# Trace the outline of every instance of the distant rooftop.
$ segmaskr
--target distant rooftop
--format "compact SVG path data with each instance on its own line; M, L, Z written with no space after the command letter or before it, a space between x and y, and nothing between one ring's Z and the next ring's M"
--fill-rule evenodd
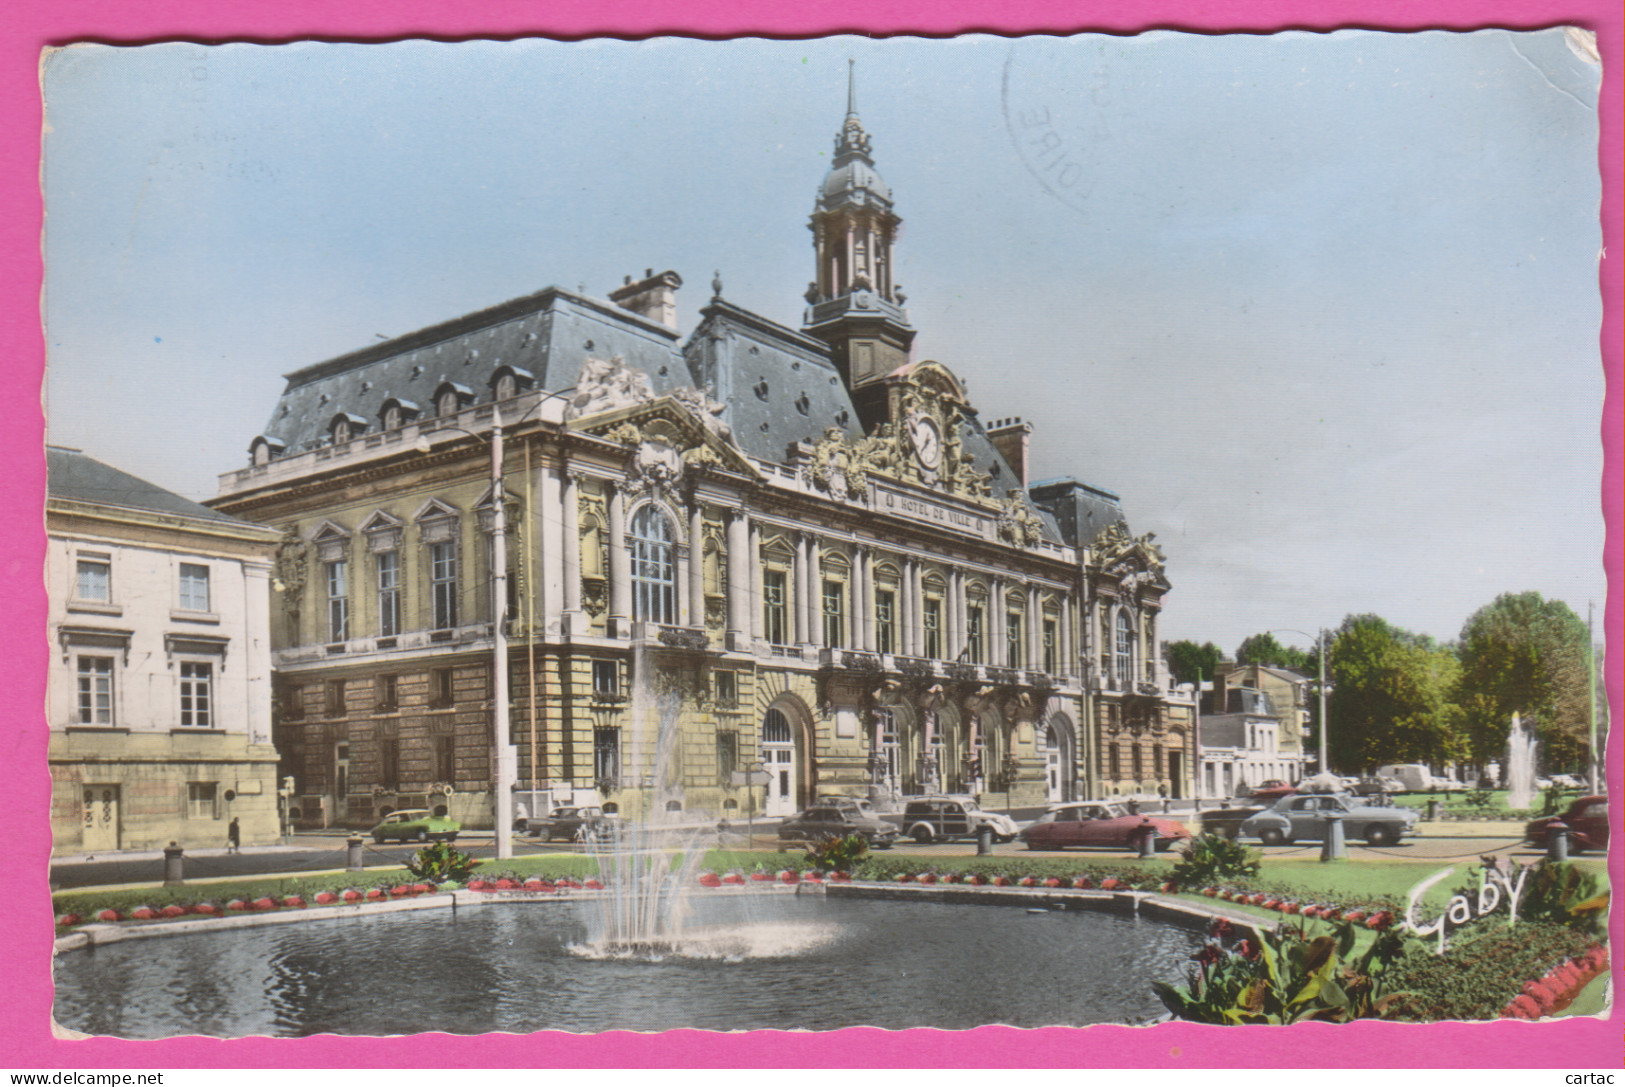
M97 460L76 449L47 445L48 465L47 491L51 498L109 507L146 511L228 524L246 525L250 523L209 508Z

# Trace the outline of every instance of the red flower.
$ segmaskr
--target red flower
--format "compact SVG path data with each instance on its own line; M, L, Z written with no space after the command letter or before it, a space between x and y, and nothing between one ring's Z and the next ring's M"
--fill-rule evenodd
M1047 877L1044 881L1044 886L1051 888L1058 888L1062 886L1062 881L1057 877Z
M1166 893L1177 893L1179 889L1176 883L1170 882L1165 882L1160 885L1161 892Z
M1090 877L1084 876L1078 876L1073 881L1073 887L1076 889L1094 889L1094 883Z
M243 911L248 909L248 903L241 899L234 898L227 902L225 908L228 911Z
M699 881L701 885L709 887L720 887L722 883L722 878L713 872L702 872L699 877Z
M1217 944L1209 943L1192 956L1193 960L1205 966L1217 962L1223 958L1224 954Z
M992 882L994 886L1007 887L1011 885L1011 880L1006 876L1002 875L998 875L993 878Z
M1347 922L1357 924L1365 920L1366 916L1362 910L1355 909L1344 912L1342 919Z
M319 904L324 905L333 903L339 901L338 896L329 891L321 891L315 897L315 901Z
M1392 924L1394 919L1392 914L1386 911L1380 911L1371 915L1366 922L1367 927L1374 931L1380 931L1386 929Z
M186 915L188 911L186 907L176 904L171 904L164 907L159 911L159 915L165 918L173 918Z
M984 885L988 882L987 877L979 872L969 877L969 882L973 885L979 886Z
M283 908L305 908L307 903L301 896L295 895L285 897L282 901Z
M472 879L467 884L467 888L476 891L484 891L492 888L491 882L483 879ZM345 894L346 901L353 901L351 896L354 892L347 891Z
M1549 1012L1554 1008L1558 1001L1558 995L1543 982L1530 982L1523 987L1523 995L1529 997L1535 1002L1542 1014Z
M742 874L731 872L723 877L723 882L730 885L742 885L745 881Z
M432 893L435 889L433 884L421 882L414 885L414 890L419 893Z
M1026 888L1031 888L1037 886L1037 880L1031 875L1022 877L1019 881L1019 885Z
M1250 938L1245 938L1237 945L1236 952L1249 961L1255 961L1261 956L1261 947Z
M1217 896L1219 893L1217 889L1213 887L1204 887L1201 892L1204 896L1212 898Z
M1119 889L1122 885L1121 881L1114 877L1109 877L1101 881L1101 888L1107 890L1114 890Z
M938 882L938 878L935 874L929 873L918 876L918 882L925 885L934 885Z
M752 881L768 881L771 877L765 872L758 871L752 873L751 878Z
M1234 932L1234 926L1225 918L1214 918L1209 927L1209 936L1221 940L1231 937Z
M585 889L600 890L604 889L604 884L599 880L595 878L591 878L586 880L584 885Z
M382 888L375 887L367 890L364 896L368 901L377 901L382 900L387 897L386 893Z
M832 874L832 879L837 882L850 882L852 878L851 873L843 871L837 871Z
M221 907L214 903L210 902L203 902L195 904L192 908L192 912L199 915L208 916L219 916L222 912Z
M1504 1016L1521 1018L1534 1019L1540 1017L1541 1009L1532 998L1526 995L1520 995L1511 1002L1503 1013Z
M1281 907L1282 912L1291 915L1295 915L1300 912L1300 908L1297 903L1291 902L1286 902Z
M76 913L70 912L58 916L56 922L59 926L70 926L80 923L82 919L80 915Z
M390 889L389 893L391 897L405 897L416 893L415 888L411 885L398 885Z
M130 916L134 919L141 920L151 920L157 918L157 911L146 905L141 905L131 910Z

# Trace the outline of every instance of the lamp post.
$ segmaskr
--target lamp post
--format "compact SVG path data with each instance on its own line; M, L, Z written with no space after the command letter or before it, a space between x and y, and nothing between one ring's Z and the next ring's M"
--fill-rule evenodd
M1296 634L1314 640L1317 648L1319 720L1321 728L1319 748L1320 764L1320 772L1331 772L1329 741L1329 721L1327 716L1325 667L1326 661L1324 628L1315 635L1293 628L1273 628L1269 633L1283 632Z

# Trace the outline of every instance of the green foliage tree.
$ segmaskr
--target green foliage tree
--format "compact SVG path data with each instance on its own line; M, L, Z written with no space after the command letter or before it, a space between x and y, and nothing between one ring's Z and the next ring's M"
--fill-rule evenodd
M1236 651L1235 659L1238 664L1256 664L1290 669L1302 673L1310 656L1300 649L1282 645L1270 631L1245 638Z
M1462 668L1455 697L1463 707L1468 748L1473 756L1483 761L1504 756L1513 713L1534 721L1547 767L1558 769L1585 767L1589 756L1589 736L1588 631L1585 623L1563 601L1543 599L1539 593L1502 594L1467 620L1458 642Z
M1460 667L1454 652L1424 636L1411 635L1375 615L1347 616L1328 648L1328 677L1332 686L1329 702L1333 764L1342 770L1369 769L1387 762L1424 762L1436 764L1460 758L1464 753L1460 709L1453 700Z
M1223 657L1223 652L1216 644L1210 641L1200 645L1190 640L1181 640L1167 644L1165 654L1169 670L1178 683L1194 683L1200 680L1212 680Z

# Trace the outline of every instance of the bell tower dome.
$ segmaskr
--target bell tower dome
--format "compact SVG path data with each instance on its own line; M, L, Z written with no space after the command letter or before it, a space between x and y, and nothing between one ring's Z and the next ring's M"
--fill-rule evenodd
M915 333L903 308L904 298L895 282L893 252L900 219L894 212L890 189L876 171L871 154L871 141L858 116L855 98L855 65L849 60L848 111L836 140L832 165L821 186L809 224L816 252L816 277L808 287L804 332L830 345L832 357L859 407L860 415L866 415L867 398L858 394L907 362Z

